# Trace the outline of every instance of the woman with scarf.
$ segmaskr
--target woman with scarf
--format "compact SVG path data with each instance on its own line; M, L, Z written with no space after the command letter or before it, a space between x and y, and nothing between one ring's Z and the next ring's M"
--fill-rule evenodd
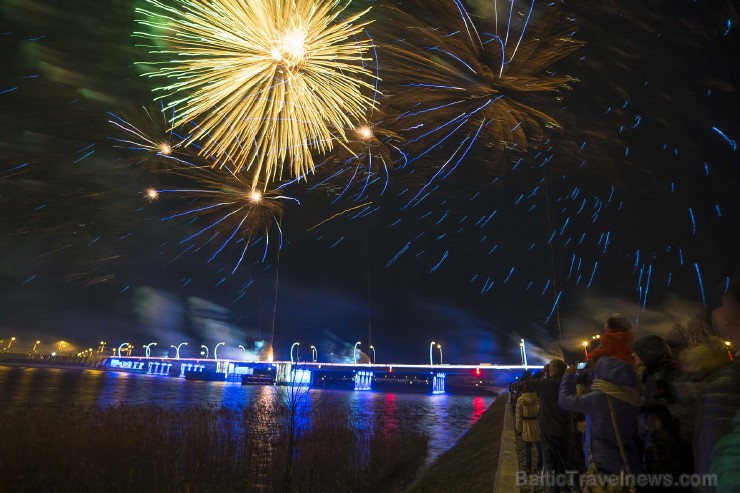
M605 356L598 359L593 369L593 380L590 393L576 396L575 379L575 367L568 368L561 382L559 400L560 407L568 411L582 413L586 416L586 429L584 439L584 454L587 459L587 466L592 460L602 474L619 474L625 467L620 450L614 424L618 431L626 458L630 473L636 474L643 472L640 457L632 438L634 436L638 413L642 402L637 375L631 364L619 359Z

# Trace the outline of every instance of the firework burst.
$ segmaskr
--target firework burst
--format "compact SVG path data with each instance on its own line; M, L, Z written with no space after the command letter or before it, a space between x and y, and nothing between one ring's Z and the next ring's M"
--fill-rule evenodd
M378 48L380 60L394 68L383 77L390 106L399 113L398 125L407 136L409 145L416 145L414 160L421 158L438 147L452 149L449 159L438 170L444 177L461 162L476 142L500 148L524 150L536 145L546 128L560 127L558 122L540 109L543 102L556 100L557 93L568 89L573 77L552 73L551 66L577 49L581 44L554 26L558 19L546 15L536 18L532 15L534 2L522 11L514 10L514 1L504 10L496 1L492 33L480 32L459 0L447 2L425 2L413 1L404 3L404 11L389 4L381 8L388 21Z
M138 23L152 28L151 32L134 34L152 41L151 53L169 57L154 65L158 69L146 75L167 79L167 83L156 90L170 101L166 108L175 110L172 125L195 124L186 142L201 141L200 154L212 158L218 166L232 160L238 171L245 168L251 171L252 189L259 184L266 189L270 182L281 177L285 165L297 177L314 169L312 151L326 153L332 149L335 139L347 140L347 129L355 128L367 110L374 106L373 74L366 66L366 54L373 45L363 36L366 23L359 19L367 12L345 13L348 4L342 5L337 1L301 0L215 0L208 2L176 0L171 7L157 0L147 0L153 10L136 9L143 17Z
M343 143L317 167L316 183L309 188L328 188L337 192L335 202L347 193L356 183L362 188L354 195L354 202L366 200L365 193L371 185L376 182L382 184L379 194L382 195L388 187L391 172L399 163L403 165L406 161L406 156L400 147L403 140L402 136L388 125L394 121L381 111L373 111L363 122L347 133L348 141Z
M200 248L208 244L216 245L216 249L210 257L209 262L213 260L230 244L242 244L241 255L232 272L236 271L249 248L255 246L264 239L264 250L262 261L266 258L271 242L271 231L276 231L278 248L282 248L282 230L281 226L284 202L289 201L300 203L296 199L271 189L266 190L262 187L253 188L244 177L226 167L216 168L194 166L181 168L177 173L195 185L191 188L170 188L154 190L158 198L165 194L188 200L188 208L165 217L165 221L179 218L188 219L190 224L203 224L198 230L180 242L188 250L195 248L201 239Z
M172 163L166 160L175 157L183 157L189 153L182 146L184 138L168 128L167 118L162 109L155 111L142 107L140 112L132 117L125 117L109 112L109 123L115 126L119 135L108 138L115 143L114 147L122 148L131 151L130 160L134 165L146 164L153 170L161 170L160 164L167 162L170 167Z

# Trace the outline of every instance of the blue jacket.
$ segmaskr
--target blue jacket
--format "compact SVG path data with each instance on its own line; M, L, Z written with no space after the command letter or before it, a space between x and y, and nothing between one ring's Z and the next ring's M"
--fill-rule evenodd
M618 474L622 469L622 461L613 427L612 420L606 394L600 391L594 391L577 397L575 386L575 375L566 375L561 382L559 400L560 405L564 410L586 414L586 431L584 441L584 452L588 462L589 449L599 471L609 474ZM638 452L633 440L639 408L619 399L612 397L612 402L631 473L642 473L642 467ZM625 362L611 357L601 357L597 362L593 370L595 377L625 387L635 387L638 382L637 375L632 366Z

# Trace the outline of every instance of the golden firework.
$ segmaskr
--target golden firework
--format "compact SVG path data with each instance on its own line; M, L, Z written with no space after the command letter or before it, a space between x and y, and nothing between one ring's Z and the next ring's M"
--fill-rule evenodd
M153 28L152 32L136 32L135 36L146 38L160 46L150 46L151 53L165 56L147 76L167 78L168 83L156 89L168 101L167 108L174 109L173 126L189 124L187 144L197 141L202 144L199 153L213 159L216 166L234 162L237 172L246 167L251 173L252 189L280 178L286 165L296 177L314 170L312 151L326 153L332 149L335 139L347 140L346 129L355 128L367 110L374 107L372 73L365 65L371 61L365 56L372 45L363 32L368 22L359 20L367 11L346 13L349 3L342 4L337 0L173 0L170 6L158 0L146 0L154 9L136 9L143 17L137 23Z

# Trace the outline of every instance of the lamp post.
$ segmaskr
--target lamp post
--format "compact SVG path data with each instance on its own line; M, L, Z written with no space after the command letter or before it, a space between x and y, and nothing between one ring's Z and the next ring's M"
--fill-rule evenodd
M246 350L244 346L242 345L238 345L238 348L242 350L242 352L246 352Z
M442 365L443 361L443 357L442 348L441 344L437 344L437 348L439 349L440 355L440 365Z
M373 345L370 345L370 348L373 352L373 364L375 364L376 360L376 354L375 349Z
M208 359L209 354L209 350L207 346L203 345L201 345L201 348L205 349L206 353L206 359Z
M317 349L315 346L311 345L310 347L312 351L312 361L315 362L317 361L318 353L317 354Z
M131 344L127 342L122 344L118 347L118 352L119 358L122 357L122 348L125 346L127 346ZM63 340L62 342L60 342L59 350L61 353L62 347L65 344Z
M180 347L184 345L188 345L188 343L187 342L183 342L176 346L175 345L171 345L171 348L175 348L176 350L176 354L175 359L180 359L180 354L179 356L180 348Z
M146 358L149 358L151 353L151 346L156 346L157 344L156 342L152 342L143 346L143 347L145 350L145 354Z
M291 364L294 363L293 354L293 348L300 345L300 343L298 342L294 342L291 347L290 350L290 356ZM298 357L298 352L296 349L296 360Z
M361 344L361 342L359 341L357 341L354 346L353 351L354 363L356 366L357 362L357 356L356 354L357 346Z
M218 361L217 354L217 350L219 346L224 345L225 345L225 342L221 342L217 344L214 349L214 360L217 361Z
M526 348L524 339L520 339L520 347L523 365L525 366L525 368L528 366L526 352Z
M434 342L433 340L430 345L429 353L430 359L430 366L433 366L433 349L436 344L435 340Z
M32 349L32 353L34 354L36 353L36 349L40 342L41 341L37 340L34 345Z
M7 348L6 346L6 350L9 350L11 348L12 344L16 339L16 337L11 337L10 342L9 341Z
M584 340L582 344L583 344L585 356L586 360L588 360L588 341L586 340Z

